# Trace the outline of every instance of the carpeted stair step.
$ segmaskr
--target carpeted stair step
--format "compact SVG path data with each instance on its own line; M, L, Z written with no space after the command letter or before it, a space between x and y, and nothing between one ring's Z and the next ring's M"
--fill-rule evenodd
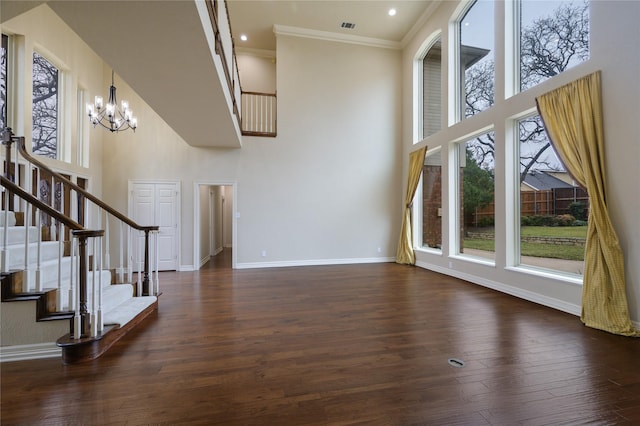
M133 319L141 312L156 302L157 298L154 296L142 296L140 297L131 298L117 306L116 308L104 313L103 316L104 325L117 324L123 327Z

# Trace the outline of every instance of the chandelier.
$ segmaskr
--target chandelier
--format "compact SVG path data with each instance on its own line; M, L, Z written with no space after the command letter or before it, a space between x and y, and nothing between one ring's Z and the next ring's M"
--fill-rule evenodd
M106 106L101 96L95 96L95 104L87 104L87 113L94 128L99 125L107 129L112 132L117 132L123 130L132 129L134 132L137 127L137 118L133 116L133 112L129 107L128 102L124 100L121 102L121 106L119 109L116 97L116 88L114 85L114 72L112 69L112 82L109 91L109 96Z

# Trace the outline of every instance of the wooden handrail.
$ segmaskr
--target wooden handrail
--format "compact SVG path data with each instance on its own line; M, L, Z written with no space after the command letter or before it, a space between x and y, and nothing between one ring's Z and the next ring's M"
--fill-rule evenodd
M21 137L18 144L21 155L28 161L51 174L55 178L76 191L113 216L135 229L146 232L159 230L159 226L143 226L138 224L129 218L113 208L104 202L62 175L54 171L46 165L35 158L28 153L25 146L25 141L23 137Z
M210 18L214 34L215 42L215 50L219 57L220 57L230 93L234 113L239 121L241 119L241 115L235 95L235 90L234 79L230 73L234 71L229 71L228 61L223 47L220 32L220 28L218 22L218 13L217 15L218 0L207 0L206 3ZM236 64L237 62L235 51L235 44L231 36L232 44L232 66L234 60ZM231 27L226 0L223 0L224 2L227 13L227 17L229 24L229 30L231 34ZM238 84L242 92L241 85L238 74Z
M242 91L242 94L253 95L266 96L271 97L275 97L278 95L275 93L260 92L246 91Z

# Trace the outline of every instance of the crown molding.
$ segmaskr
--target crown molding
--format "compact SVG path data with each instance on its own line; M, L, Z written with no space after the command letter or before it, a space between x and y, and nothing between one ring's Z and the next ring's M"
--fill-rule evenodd
M307 29L303 28L280 25L274 25L273 30L277 37L280 35L307 38L361 45L371 47L399 50L403 47L400 42L360 36L343 34L331 32Z
M237 53L242 54L259 57L269 58L271 59L276 57L276 53L274 50L260 49L253 48L241 47L236 46L235 49Z
M421 29L425 26L427 21L433 14L440 4L440 2L434 2L431 2L416 22L406 34L403 38L400 43L402 49L404 49Z

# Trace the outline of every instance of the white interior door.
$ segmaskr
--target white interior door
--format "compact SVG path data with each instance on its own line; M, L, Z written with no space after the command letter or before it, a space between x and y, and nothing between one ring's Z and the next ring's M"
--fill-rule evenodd
M178 220L177 215L179 203L179 184L175 182L130 182L131 194L129 211L132 219L139 224L145 226L159 225L158 246L158 256L159 262L158 269L162 271L171 270L177 270L178 262L177 256L178 250ZM134 242L133 253L142 253L144 241L144 235L140 235ZM150 246L151 253L155 253L155 246Z

